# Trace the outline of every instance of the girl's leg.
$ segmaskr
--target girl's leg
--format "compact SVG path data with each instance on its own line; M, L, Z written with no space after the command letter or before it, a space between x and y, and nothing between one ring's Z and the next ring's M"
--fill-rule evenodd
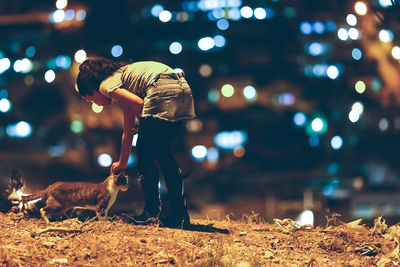
M182 122L170 122L159 120L158 119L159 131L165 133L159 137L158 146L155 154L156 158L159 163L164 176L168 191L168 196L172 210L170 216L160 220L167 226L174 227L181 227L183 223L185 225L190 224L190 219L186 209L184 196L182 191L183 183L181 174L180 174L178 165L173 155L173 150L172 150L174 142L178 134L182 127Z
M149 219L158 217L160 210L160 201L158 184L159 182L159 175L157 166L155 163L155 149L154 138L157 138L150 121L146 118L141 118L140 129L136 148L138 159L138 168L142 190L145 202L145 206L142 214L134 219L138 221L145 221Z

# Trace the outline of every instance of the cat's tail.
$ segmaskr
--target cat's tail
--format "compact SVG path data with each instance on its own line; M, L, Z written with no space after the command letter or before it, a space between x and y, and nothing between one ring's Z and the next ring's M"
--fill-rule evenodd
M30 201L39 199L43 198L47 196L47 191L46 189L29 195L23 196L21 196L21 199L23 203L29 202Z

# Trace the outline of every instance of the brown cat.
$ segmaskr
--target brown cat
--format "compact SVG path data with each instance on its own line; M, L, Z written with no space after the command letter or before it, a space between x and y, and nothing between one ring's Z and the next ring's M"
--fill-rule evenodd
M40 209L41 216L46 223L49 223L48 215L66 214L66 212L76 209L88 209L95 210L99 220L103 219L107 219L108 211L115 201L119 190L126 191L128 188L128 177L123 174L114 174L109 176L106 180L100 183L76 182L57 182L48 186L46 189L26 196L19 196L14 193L10 195L9 200L18 200L24 204L30 201L41 199L45 202L45 206Z

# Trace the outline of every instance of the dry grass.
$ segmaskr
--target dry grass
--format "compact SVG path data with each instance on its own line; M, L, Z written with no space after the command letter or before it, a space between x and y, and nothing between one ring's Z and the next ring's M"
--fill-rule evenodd
M386 239L381 235L372 233L372 229L362 227L350 228L346 225L332 226L325 228L317 227L310 230L304 229L294 232L286 233L276 225L267 224L255 212L239 220L225 219L216 221L206 220L194 220L194 225L191 230L171 229L154 226L138 226L123 222L120 218L105 222L93 221L82 223L75 219L51 223L51 227L77 228L82 229L82 233L48 232L32 237L31 232L48 227L41 220L34 218L25 218L13 213L0 214L0 264L6 266L45 266L59 264L70 266L139 266L242 266L374 266L395 248L395 242ZM361 250L368 243L374 248L373 256L362 255Z

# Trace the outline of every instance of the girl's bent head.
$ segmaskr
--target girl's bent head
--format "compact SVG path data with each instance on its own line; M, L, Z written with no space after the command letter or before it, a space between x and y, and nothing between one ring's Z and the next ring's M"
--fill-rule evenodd
M80 66L76 84L76 88L79 94L84 97L87 96L93 96L95 92L99 92L99 88L102 81L112 75L112 74L127 63L120 62L115 62L111 60L104 58L91 58L85 60Z

